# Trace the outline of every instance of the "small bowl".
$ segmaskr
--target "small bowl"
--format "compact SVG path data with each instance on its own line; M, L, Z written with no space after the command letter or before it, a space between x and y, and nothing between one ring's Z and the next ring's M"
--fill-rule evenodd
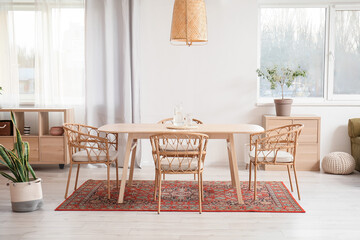
M62 126L53 126L55 127L51 127L50 131L50 135L55 136L62 136L64 132L64 130Z

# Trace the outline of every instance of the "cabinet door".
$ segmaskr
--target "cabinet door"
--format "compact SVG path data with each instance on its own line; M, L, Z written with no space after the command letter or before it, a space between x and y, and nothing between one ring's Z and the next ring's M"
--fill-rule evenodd
M58 163L60 164L65 162L64 139L63 137L42 137L40 138L41 158L41 163Z
M318 120L314 119L302 119L300 120L294 120L294 124L303 124L304 126L304 127L300 135L299 140L300 143L317 143L318 141Z
M315 171L319 171L320 169L320 160L318 154L318 145L316 144L299 144L297 148L296 161L296 169L302 171L302 170Z
M38 162L39 160L39 138L37 137L25 137L26 136L22 137L22 139L24 142L29 142L30 149L29 156L29 161L32 162Z
M13 136L5 137L1 136L0 139L0 144L2 144L5 148L9 149L13 149L14 147L14 138Z

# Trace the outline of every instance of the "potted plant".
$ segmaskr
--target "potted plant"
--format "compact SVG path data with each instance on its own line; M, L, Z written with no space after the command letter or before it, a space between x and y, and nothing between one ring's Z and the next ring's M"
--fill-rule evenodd
M13 112L11 112L11 119L16 131L16 139L13 150L6 149L3 145L0 144L0 163L7 167L11 174L4 172L0 172L1 175L12 182L7 184L10 186L11 202L13 211L18 212L25 212L37 210L42 206L43 202L41 182L41 178L37 178L34 171L29 163L29 142L23 142L21 136L19 129L17 127Z
M277 116L289 116L291 112L291 106L293 102L293 99L284 98L284 89L285 85L289 88L298 77L306 77L306 71L300 68L300 66L296 69L292 69L288 67L283 67L279 69L277 65L267 68L263 72L259 69L256 70L258 77L268 80L271 83L270 87L273 91L280 84L282 95L282 99L274 99L276 111Z

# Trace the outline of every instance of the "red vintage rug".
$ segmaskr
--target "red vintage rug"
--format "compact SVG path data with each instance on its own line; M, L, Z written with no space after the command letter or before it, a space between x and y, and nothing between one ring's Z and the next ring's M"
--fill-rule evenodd
M283 183L274 181L266 182L258 182L258 191L257 200L253 202L253 191L248 191L248 182L242 182L242 191L245 204L241 205L237 203L236 193L230 182L224 181L204 181L204 191L203 212L273 212L296 213L303 213L305 212L293 197ZM59 206L54 210L59 211L157 211L157 201L153 201L154 181L134 181L132 186L127 185L123 204L117 204L118 191L115 187L115 181L111 181L111 200L107 199L106 181L100 180L88 180ZM162 181L162 196L161 211L198 212L198 188L197 181Z

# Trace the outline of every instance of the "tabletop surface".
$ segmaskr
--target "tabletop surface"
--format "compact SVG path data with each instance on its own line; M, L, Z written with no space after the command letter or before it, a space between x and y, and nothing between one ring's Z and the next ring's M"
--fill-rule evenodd
M199 127L192 129L177 130L167 128L167 126L172 126L169 124L148 124L144 123L140 124L132 124L121 123L117 124L110 124L102 126L97 130L105 132L128 133L161 133L182 132L186 132L209 133L251 133L260 132L264 130L264 128L258 125L250 124L201 124L195 125Z

